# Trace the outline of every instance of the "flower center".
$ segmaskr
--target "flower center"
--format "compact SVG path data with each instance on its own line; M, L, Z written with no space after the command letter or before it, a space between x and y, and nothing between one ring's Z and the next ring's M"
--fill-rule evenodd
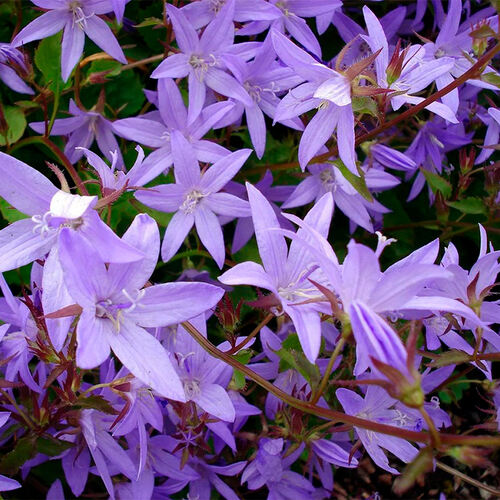
M53 216L52 213L49 211L42 215L34 215L31 219L35 224L32 230L34 233L39 232L42 237L44 237L63 227L67 227L76 230L82 226L84 222L83 217L79 217L74 219L69 219Z
M225 4L226 2L226 0L209 0L209 5L211 10L216 14L218 13Z
M270 81L270 87L268 88L262 87L247 81L243 84L245 89L253 100L257 103L261 101L261 94L264 92L268 92L274 95L280 90L274 81Z
M81 6L80 0L74 0L69 3L69 10L72 14L73 26L78 25L79 28L83 30L87 27L87 19L88 19L95 15L92 13L86 16Z
M184 388L186 395L188 399L192 399L197 396L201 393L200 382L198 379L189 379L184 381Z
M289 10L288 1L286 0L281 0L275 4L283 13L286 17L289 17L295 15Z
M205 73L208 71L209 67L217 65L217 60L214 54L209 54L208 58L198 54L192 54L189 59L189 63L194 70L197 77L200 81L202 81Z
M122 293L127 301L117 303L113 302L110 298L97 302L96 307L96 317L109 319L113 324L118 333L120 330L120 323L124 312L132 312L136 307L140 306L139 302L145 294L145 289L135 291L136 293L135 297L131 296L128 291L124 289Z
M320 172L319 177L323 186L324 187L326 191L336 191L337 185L338 185L335 178L335 174L332 168L327 168L326 169Z
M188 193L185 197L180 209L184 214L190 214L194 212L198 204L202 198L207 195L198 190L194 189Z

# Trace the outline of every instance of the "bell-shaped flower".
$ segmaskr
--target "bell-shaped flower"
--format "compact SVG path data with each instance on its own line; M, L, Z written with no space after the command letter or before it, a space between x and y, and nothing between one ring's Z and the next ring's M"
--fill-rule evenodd
M118 42L108 25L98 15L107 13L113 10L111 0L35 0L32 3L49 10L34 20L20 31L12 41L12 45L16 47L30 42L48 37L64 30L62 41L61 64L62 81L67 81L73 69L82 55L86 35L105 52L113 58L123 63L127 61Z
M125 138L156 149L156 150L147 157L143 164L144 175L141 179L141 184L145 184L172 165L173 161L171 142L171 135L174 130L181 132L194 148L197 159L202 162L214 162L228 155L230 151L215 142L202 139L204 135L234 107L234 103L227 101L213 103L203 109L192 122L188 122L189 111L185 105L180 91L174 80L170 78L160 78L158 82L158 89L154 101L158 110L139 117L134 117L118 120L113 123L113 130L119 135Z
M161 255L164 261L170 260L175 254L194 224L200 239L221 269L224 262L225 252L223 233L217 215L249 216L248 202L228 193L219 192L234 176L240 169L252 150L244 149L232 153L218 161L205 171L201 173L194 149L179 131L173 131L171 136L174 165L175 184L157 185L150 189L136 192L135 197L147 206L163 212L175 212L167 228L163 242Z
M83 152L81 148L89 148L96 141L99 148L105 157L112 162L113 154L118 155L118 167L123 169L123 160L118 143L113 133L113 124L100 113L96 111L87 111L81 110L70 98L69 107L69 113L73 115L72 117L57 119L54 122L50 132L50 136L69 136L64 151L70 162L75 163L83 156ZM31 122L29 127L40 134L45 134L46 122Z
M247 92L237 80L225 71L226 66L225 55L237 56L237 51L245 48L233 45L234 37L234 0L228 0L214 19L206 28L200 38L183 12L172 5L167 4L167 12L172 23L178 45L181 52L171 55L164 60L152 74L152 78L180 78L188 76L189 98L189 105L187 121L188 125L192 123L200 113L205 102L207 87L220 94L230 97L247 105L252 105L252 100Z
M300 304L306 300L321 298L322 294L311 284L308 278L315 278L321 281L320 277L315 275L315 261L301 243L293 241L289 251L284 236L280 231L280 226L273 208L263 195L254 187L247 182L247 188L258 247L263 265L252 262L246 262L238 264L218 278L221 282L228 285L246 284L266 289L273 293L277 305L292 319L305 354L312 363L318 355L321 341L321 330L317 303ZM312 208L304 220L313 226L326 237L330 225L333 207L331 195L327 194Z
M15 158L0 152L0 175L2 179L0 186L0 196L22 213L32 217L16 221L0 231L0 247L3 257L0 266L0 272L17 268L42 258L53 248L58 246L60 230L64 227L77 232L90 243L105 262L129 262L140 259L143 255L140 251L123 242L101 219L94 208L97 202L97 196L83 196L70 194L58 189L41 173Z
M65 283L71 296L82 309L77 326L77 343L76 360L79 367L89 369L98 366L108 358L111 350L129 371L145 384L162 396L181 401L185 400L184 389L168 355L157 339L143 328L164 326L179 323L199 314L216 305L224 291L215 286L201 283L169 283L143 288L156 266L159 249L159 232L156 224L148 215L142 214L137 216L122 239L141 250L145 256L142 260L129 265L111 264L107 267L92 246L78 234L65 228L61 233L60 259L64 274Z
M7 43L0 43L0 80L8 87L17 92L31 95L35 92L24 82L19 73L23 74L27 72L25 59L22 52Z

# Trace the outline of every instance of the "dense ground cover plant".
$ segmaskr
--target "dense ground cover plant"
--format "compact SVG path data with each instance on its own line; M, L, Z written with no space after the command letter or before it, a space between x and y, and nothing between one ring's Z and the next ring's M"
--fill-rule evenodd
M497 279L500 268L500 164L496 161L500 132L498 55L500 51L500 28L497 2L367 2L327 0L4 0L0 5L0 456L0 493L6 498L228 499L415 498L492 498L499 495L500 385L498 381L500 304Z

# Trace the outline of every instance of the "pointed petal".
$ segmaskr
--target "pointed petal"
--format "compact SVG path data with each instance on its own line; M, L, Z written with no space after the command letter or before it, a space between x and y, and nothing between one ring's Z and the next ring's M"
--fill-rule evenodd
M196 402L204 411L224 421L233 422L235 418L235 410L232 402L227 393L220 385L214 384L203 384L200 389L200 393L192 397L192 400Z
M249 133L258 158L261 159L265 151L266 139L266 126L264 116L261 110L257 104L252 105L254 106L246 107L245 110Z
M355 134L354 130L355 126L354 121L354 116L351 105L347 105L339 108L338 115L338 119L336 135L340 158L341 158L347 168L356 175L358 175L356 164L355 143Z
M164 59L160 65L155 69L151 75L151 78L159 79L160 78L182 78L187 76L190 71L191 67L188 63L189 59L187 55L180 53L176 54L173 54Z
M166 262L173 257L181 245L194 224L194 216L191 214L185 214L179 211L174 214L167 227L163 241L161 251L161 255L164 262Z
M85 37L84 32L70 23L66 23L62 40L61 63L61 75L64 82L66 82L70 76L73 69L78 62L83 52Z
M84 369L92 369L100 365L107 360L110 354L109 342L107 341L106 334L113 328L109 320L96 317L94 308L83 311L78 322L77 329L77 341L76 358L77 366Z
M272 278L276 285L285 277L286 269L286 262L288 251L287 245L284 236L277 231L272 231L273 228L280 228L280 226L275 213L268 201L257 189L248 183L246 184L249 200L251 207L256 236L260 254L265 270Z
M236 174L241 168L252 151L249 149L241 149L224 157L211 166L202 176L200 185L207 190L212 192L216 192L223 188Z
M207 53L218 51L224 46L231 45L234 37L234 24L233 22L235 9L234 6L234 0L227 0L223 6L214 18L205 29L200 39L200 45L206 54Z
M207 207L206 207L202 201L197 207L194 213L195 226L201 241L205 247L213 257L219 268L223 267L225 256L224 240L221 226L216 215Z
M42 39L50 36L62 30L66 23L71 23L70 14L66 15L60 11L54 10L45 13L35 19L18 33L12 42L12 46L16 47L22 45L29 43L30 41Z
M108 269L108 277L111 290L122 290L124 289L132 291L142 288L153 272L158 260L160 245L160 238L158 228L156 221L146 214L138 214L122 238L122 241L142 252L145 256L138 261L125 264L109 264Z
M114 353L128 370L140 380L159 394L164 397L183 402L186 400L182 384L165 350L159 341L142 328L127 320L122 320L119 332L105 332L107 339Z
M42 215L49 210L49 206L51 198L58 190L48 179L36 170L15 158L4 153L0 152L0 176L2 180L0 184L0 196L22 213L29 215Z
M300 165L303 170L308 163L316 154L319 150L331 137L337 125L339 108L332 104L326 107L318 110L316 114L307 125L302 135L299 146L298 157Z
M214 67L209 67L204 80L206 85L213 90L227 97L231 97L247 106L253 105L253 101L252 99L242 85L233 77L226 73L222 70Z
M161 123L151 120L143 118L126 118L124 119L115 121L112 125L114 132L118 135L125 138L139 143L146 146L157 148L164 146L166 141L164 135L167 131L166 127Z
M147 190L136 191L135 196L141 203L156 210L169 213L177 211L181 205L183 201L185 190L180 184L164 184L155 186Z
M238 264L221 275L218 280L227 285L238 285L245 284L265 289L277 293L275 286L270 276L269 276L261 265L254 262L249 261Z
M242 199L228 193L220 193L213 193L203 200L204 205L218 215L225 215L235 217L251 217L251 210L248 201Z
M176 38L177 43L182 52L187 53L191 53L197 49L199 40L196 31L190 23L182 10L175 7L173 5L167 4L167 12L172 24Z
M127 317L145 327L156 327L177 324L199 315L214 307L218 302L224 293L224 289L207 283L195 282L178 282L151 286L144 289L145 293L135 309L127 313Z
M88 37L99 47L110 56L122 63L126 64L127 60L120 46L113 33L105 21L95 15L86 19L86 23L84 29Z

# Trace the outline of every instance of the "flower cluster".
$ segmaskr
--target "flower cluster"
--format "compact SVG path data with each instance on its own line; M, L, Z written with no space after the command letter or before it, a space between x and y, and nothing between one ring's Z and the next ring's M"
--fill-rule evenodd
M500 164L495 158L500 136L499 87L500 11L461 0L408 2L394 8L391 2L343 2L339 0L208 0L157 2L138 0L31 0L32 6L9 0L0 6L0 196L0 492L22 489L22 498L108 497L112 499L268 499L377 498L413 491L420 498L467 498L500 493L494 457L500 447L500 334L499 272Z

